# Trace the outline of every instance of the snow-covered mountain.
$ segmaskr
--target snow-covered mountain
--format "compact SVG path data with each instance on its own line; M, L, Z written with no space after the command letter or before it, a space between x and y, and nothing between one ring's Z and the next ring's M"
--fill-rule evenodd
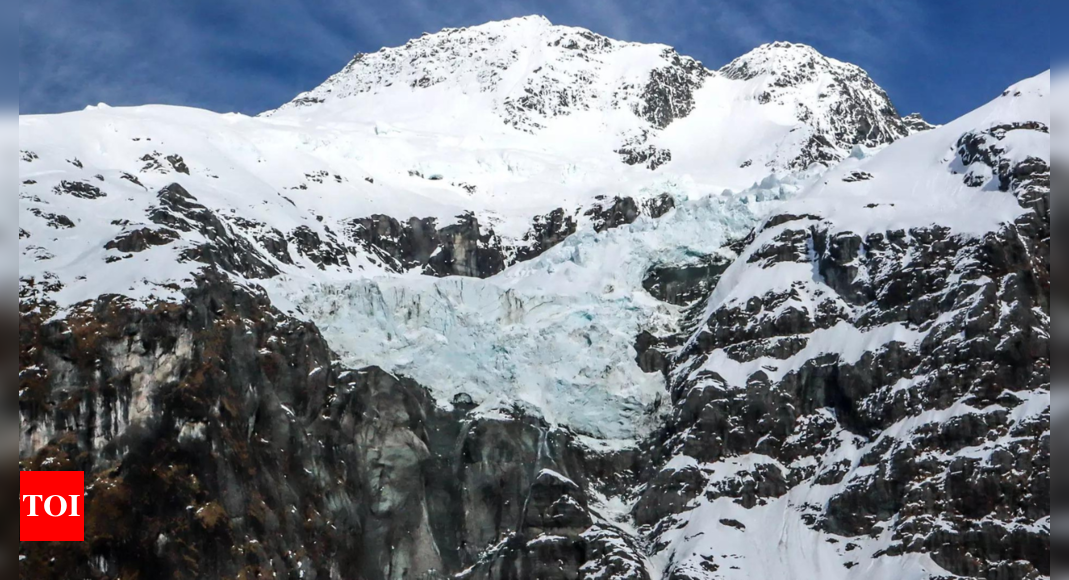
M865 71L790 42L765 45L714 71L666 46L629 43L530 17L425 35L402 46L359 56L324 84L257 118L171 107L98 108L62 115L19 118L20 468L76 467L91 473L89 553L22 546L21 574L33 574L58 554L71 574L357 578L586 578L595 579L1036 577L1049 574L1049 73L1023 82L979 110L942 127L899 113ZM160 493L175 501L137 516ZM119 499L131 508L118 516L105 508Z
M112 292L145 299L177 299L205 262L245 280L268 280L276 301L316 313L342 296L356 309L349 320L316 319L349 363L380 364L428 383L450 397L462 391L483 403L503 394L509 405L518 397L547 412L556 400L569 417L603 408L606 397L629 409L649 409L663 392L660 382L629 364L632 337L652 320L678 318L638 289L652 263L710 255L732 236L742 236L762 212L760 200L782 198L856 147L859 156L908 132L885 95L860 69L828 59L802 45L763 46L716 73L664 46L623 43L536 17L426 35L402 47L361 56L321 87L258 119L169 107L115 109L102 106L69 115L20 118L20 275L62 307ZM649 223L649 250L627 239L633 232L605 234L622 240L610 256L601 244L581 243L617 226L660 217L678 204L684 217ZM581 267L561 254L504 274L505 267L534 258L575 234L558 252L590 253ZM382 276L406 272L499 279L489 283L469 281L396 281ZM631 418L621 428L606 426L599 413L582 428L619 437L635 435ZM533 320L512 303L550 305ZM455 306L479 296L473 315L460 315ZM548 375L546 360L574 360ZM556 348L590 357L548 356ZM845 130L851 119L842 109L856 112L857 128ZM706 219L729 224L707 233ZM393 318L415 308L424 316ZM565 342L558 335L560 328L572 328ZM584 348L597 341L604 353ZM431 305L447 295L440 312Z

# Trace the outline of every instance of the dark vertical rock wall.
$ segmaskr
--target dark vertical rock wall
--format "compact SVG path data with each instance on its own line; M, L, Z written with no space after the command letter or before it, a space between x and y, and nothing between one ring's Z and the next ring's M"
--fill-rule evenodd
M342 369L316 329L275 311L264 297L208 274L182 303L141 307L111 295L81 306L65 320L50 321L48 304L26 306L19 320L19 470L77 470L87 472L86 540L85 544L20 544L20 578L347 578L387 580L441 578L475 566L486 578L527 578L530 570L549 565L539 538L565 534L571 539L551 550L577 567L605 555L607 536L620 533L601 527L598 538L584 537L593 521L585 494L595 485L629 486L635 472L633 454L595 455L575 443L572 435L517 412L512 417L479 418L461 401L452 411L437 407L423 387L375 368Z

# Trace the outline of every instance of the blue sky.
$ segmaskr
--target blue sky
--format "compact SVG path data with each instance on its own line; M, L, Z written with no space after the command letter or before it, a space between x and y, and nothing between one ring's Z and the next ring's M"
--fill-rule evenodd
M21 114L70 111L103 101L113 106L164 103L254 114L277 106L341 69L357 53L398 45L425 32L530 14L545 14L553 23L581 26L618 39L669 44L715 69L763 42L786 40L811 44L827 55L863 66L889 93L902 114L918 110L933 122L946 122L990 100L1010 84L1051 68L1050 23L1054 17L1051 0L605 0L303 0L28 0L21 3L19 46L19 105Z

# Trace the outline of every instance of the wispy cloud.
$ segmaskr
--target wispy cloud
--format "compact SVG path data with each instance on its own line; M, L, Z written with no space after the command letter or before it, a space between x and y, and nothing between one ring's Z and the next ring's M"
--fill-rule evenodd
M545 14L554 23L581 26L619 39L669 44L715 69L759 44L776 40L805 42L834 57L862 65L910 108L928 108L937 121L965 110L952 94L1010 84L1024 67L1034 67L1037 53L1049 55L1048 0L1035 0L1026 7L994 0L975 0L965 12L947 3L910 0L663 0L475 0L444 2L437 0L260 0L254 3L238 0L137 1L133 0L36 0L21 3L19 46L19 102L22 112L51 112L76 109L101 101L122 105L159 102L254 113L271 108L312 87L342 67L354 54L400 44L422 33L530 14ZM1025 32L1005 36L1004 29Z

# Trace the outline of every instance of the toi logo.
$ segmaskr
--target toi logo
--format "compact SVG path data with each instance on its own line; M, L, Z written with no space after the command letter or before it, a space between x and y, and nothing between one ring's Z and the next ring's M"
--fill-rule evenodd
M85 492L83 472L20 472L20 541L43 542L84 542L84 502Z

